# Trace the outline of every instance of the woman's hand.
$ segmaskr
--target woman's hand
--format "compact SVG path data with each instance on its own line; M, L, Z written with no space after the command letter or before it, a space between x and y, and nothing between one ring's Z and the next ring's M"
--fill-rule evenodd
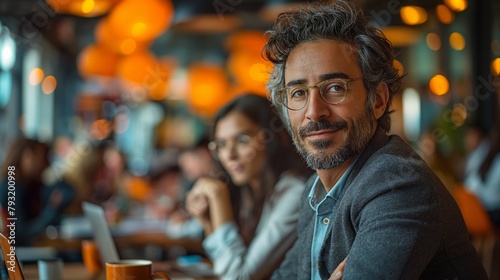
M226 222L233 220L231 205L228 186L221 181L216 179L203 177L197 180L192 189L187 195L186 206L187 209L203 226L207 235Z
M224 199L224 193L228 191L226 184L219 180L207 177L203 177L198 179L192 189L193 190L202 194L209 199L211 203L213 202L217 202L222 199Z
M210 218L208 199L203 193L197 190L193 188L190 192L188 192L186 200L186 207L187 211L201 223L205 230L205 232L211 232L212 228Z

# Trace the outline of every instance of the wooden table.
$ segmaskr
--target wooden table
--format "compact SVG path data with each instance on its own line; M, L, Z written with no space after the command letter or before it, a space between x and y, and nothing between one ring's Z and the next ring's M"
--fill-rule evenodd
M64 264L63 277L64 280L105 280L105 276L103 273L98 275L93 275L89 272L87 270L81 263L74 263L70 264ZM22 265L25 280L39 280L38 269L37 264Z
M173 246L179 246L184 247L188 252L203 254L203 249L201 245L201 241L184 238L176 239L170 237L163 233L153 232L146 232L142 233L136 233L125 236L118 236L113 238L118 249L122 248L143 246L150 245L157 245L167 249ZM58 251L77 251L81 250L81 245L82 239L70 239L58 238L54 239L40 238L34 242L34 246L41 247L48 247L56 249Z
M88 271L82 263L64 263L63 280L105 280L105 271L97 274L93 274ZM153 267L154 271L161 272L165 272L173 280L215 280L218 278L210 277L198 277L190 275L175 269L171 262L154 262ZM38 272L38 268L36 264L30 264L22 266L25 280L39 280Z

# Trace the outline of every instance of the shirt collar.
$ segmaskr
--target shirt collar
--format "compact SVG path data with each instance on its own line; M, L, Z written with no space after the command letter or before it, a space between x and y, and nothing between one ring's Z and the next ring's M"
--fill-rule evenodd
M332 199L335 201L339 200L341 193L345 186L345 184L350 173L358 158L356 158L328 193L326 191L318 175L313 183L311 190L308 196L309 200L310 207L315 211L322 202L328 199Z

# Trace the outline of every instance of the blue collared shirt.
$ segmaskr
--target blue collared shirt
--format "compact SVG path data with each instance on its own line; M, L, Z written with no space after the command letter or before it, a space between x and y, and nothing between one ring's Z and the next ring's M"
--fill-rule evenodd
M315 217L314 234L312 242L311 259L311 280L321 280L318 268L318 259L320 254L320 250L323 244L332 215L332 209L337 202L342 191L346 181L356 161L356 159L327 194L326 191L319 179L319 177L317 177L309 194L309 202L311 207L316 213Z

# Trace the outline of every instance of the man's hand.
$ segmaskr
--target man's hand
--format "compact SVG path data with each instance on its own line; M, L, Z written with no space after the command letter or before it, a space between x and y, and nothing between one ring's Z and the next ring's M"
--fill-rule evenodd
M333 272L330 277L329 280L341 280L342 278L345 265L345 264L347 260L347 256L338 266Z

